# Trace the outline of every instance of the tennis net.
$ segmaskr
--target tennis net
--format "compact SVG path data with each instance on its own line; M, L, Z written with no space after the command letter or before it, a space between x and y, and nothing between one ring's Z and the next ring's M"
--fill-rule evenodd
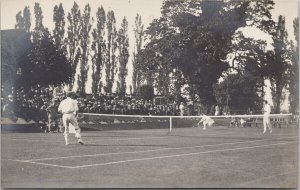
M80 126L87 130L138 130L157 129L161 131L170 132L177 128L183 128L202 127L199 123L203 116L160 116L138 115L125 115L103 114L80 113L78 117L78 121ZM263 115L230 115L226 116L209 116L214 122L213 126L220 127L261 127L263 120ZM296 126L292 114L271 114L270 116L271 122L274 127L283 127L291 125L293 122Z

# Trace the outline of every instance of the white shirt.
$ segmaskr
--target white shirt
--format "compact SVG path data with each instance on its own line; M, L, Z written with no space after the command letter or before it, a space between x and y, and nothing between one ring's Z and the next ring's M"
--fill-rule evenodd
M78 108L77 101L72 99L69 97L67 97L67 98L63 100L60 104L58 108L58 111L64 114L68 114L73 113L78 111Z

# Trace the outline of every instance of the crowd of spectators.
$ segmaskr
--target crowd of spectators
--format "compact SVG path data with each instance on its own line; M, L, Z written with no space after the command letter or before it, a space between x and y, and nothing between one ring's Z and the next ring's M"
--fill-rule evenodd
M79 112L89 113L112 114L135 115L178 115L179 113L178 106L172 104L168 105L167 104L163 105L156 105L150 100L138 100L129 96L128 97L120 98L113 94L102 94L97 98L93 96L89 98L78 98Z
M87 95L84 97L79 96L77 97L79 112L84 113L114 114L137 115L180 115L179 105L173 104L169 104L157 105L151 100L140 100L136 99L131 96L126 96L121 98L114 94L106 93L108 94L101 94L97 97L91 95ZM65 92L62 87L56 87L52 86L46 87L35 86L30 88L28 91L23 88L19 89L11 93L15 95L14 96L15 113L18 117L22 118L27 121L42 122L47 123L47 113L46 109L50 104L53 98L57 98L60 102L65 96ZM6 104L5 103L5 98L2 97L2 105Z
M188 102L187 103L169 104L165 103L158 104L151 100L139 100L131 96L119 97L115 94L108 94L101 94L96 97L92 95L79 96L77 97L79 112L84 113L114 114L131 115L181 115L199 115L203 113L210 115L221 115L225 114L225 108L221 109L218 105L214 105L210 108L203 108L200 104ZM65 92L62 86L54 87L55 86L44 87L36 86L26 90L22 88L14 92L15 114L19 117L27 121L42 122L47 123L47 108L55 97L59 102L65 98Z
M15 94L15 112L17 116L26 120L27 121L32 121L37 122L41 121L46 123L47 121L47 114L46 109L49 105L52 99L53 95L53 89L55 88L47 88L36 86L38 87L33 87L27 91L23 89L17 90Z

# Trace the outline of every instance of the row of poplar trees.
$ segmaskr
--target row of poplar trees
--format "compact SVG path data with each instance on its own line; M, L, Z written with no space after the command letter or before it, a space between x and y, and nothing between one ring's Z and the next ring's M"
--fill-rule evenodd
M69 64L70 68L62 67L60 69L63 73L60 75L58 71L48 78L48 80L41 85L58 84L62 82L68 82L70 90L77 83L79 93L85 94L89 70L92 72L92 93L96 95L104 91L108 93L112 93L115 80L117 87L117 93L122 96L125 95L127 86L126 79L128 72L127 67L129 59L129 49L128 22L125 17L122 19L120 29L116 28L116 20L114 11L110 10L106 13L102 6L97 9L95 18L92 17L90 4L87 4L82 11L76 1L68 14L65 17L65 12L62 4L55 5L53 13L53 18L54 28L52 34L43 23L43 16L41 7L39 3L35 3L34 8L35 26L31 31L31 14L28 5L16 15L16 29L25 29L31 36L31 41L35 50L29 53L30 61L42 65L49 65L51 57L57 57L57 55L50 55L44 58L44 64L41 60L31 60L33 59L42 59L46 52L50 49L42 48L41 42L45 40L54 44L56 50L67 57L65 61ZM135 43L135 50L133 54L134 65L133 84L133 90L131 85L130 90L135 92L138 79L136 70L137 66L135 59L136 54L141 50L144 30L141 17L138 13L135 19L134 33L136 38ZM104 85L102 74L105 73L105 83ZM45 75L41 76L41 80L45 79ZM58 78L61 76L61 80L54 82ZM38 75L38 70L33 75ZM35 81L41 83L37 78ZM94 27L92 25L96 22ZM66 64L62 63L61 66Z

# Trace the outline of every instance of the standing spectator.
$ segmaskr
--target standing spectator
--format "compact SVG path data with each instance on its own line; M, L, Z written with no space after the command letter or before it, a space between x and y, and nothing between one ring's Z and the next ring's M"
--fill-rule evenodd
M31 87L29 91L27 92L26 96L29 98L33 98L35 89L33 88L35 87Z
M51 103L46 109L48 117L48 128L44 131L46 132L50 132L48 133L52 132L52 126L56 126L59 127L60 114L58 112L58 99L52 99L52 102ZM58 130L59 131L61 131L60 127Z
M53 91L53 98L55 98L61 100L63 99L64 94L64 90L62 85L58 85L60 86L55 87Z
M210 109L210 115L214 115L215 113L215 105L212 105Z
M264 106L263 111L264 111L263 122L264 129L263 131L263 135L266 131L268 127L270 133L272 133L272 127L270 121L271 106L267 103L269 102L265 100L264 102Z
M179 108L180 112L180 116L184 116L185 112L185 107L183 102L181 102Z
M84 112L87 113L91 113L91 108L92 106L90 102L88 102L86 107L84 108Z
M47 122L48 124L48 119L47 110L46 110L49 105L48 106L48 102L45 102L44 105L43 104L40 108L40 114L39 112L40 117L40 121L45 125Z
M221 115L220 114L220 109L219 105L216 105L215 108L215 116Z
M3 110L3 115L9 118L10 119L15 123L16 123L18 119L15 115L14 108L14 104L13 97L10 93L8 96L8 102L4 105Z
M225 105L223 109L223 115L230 115L230 110L228 105Z

